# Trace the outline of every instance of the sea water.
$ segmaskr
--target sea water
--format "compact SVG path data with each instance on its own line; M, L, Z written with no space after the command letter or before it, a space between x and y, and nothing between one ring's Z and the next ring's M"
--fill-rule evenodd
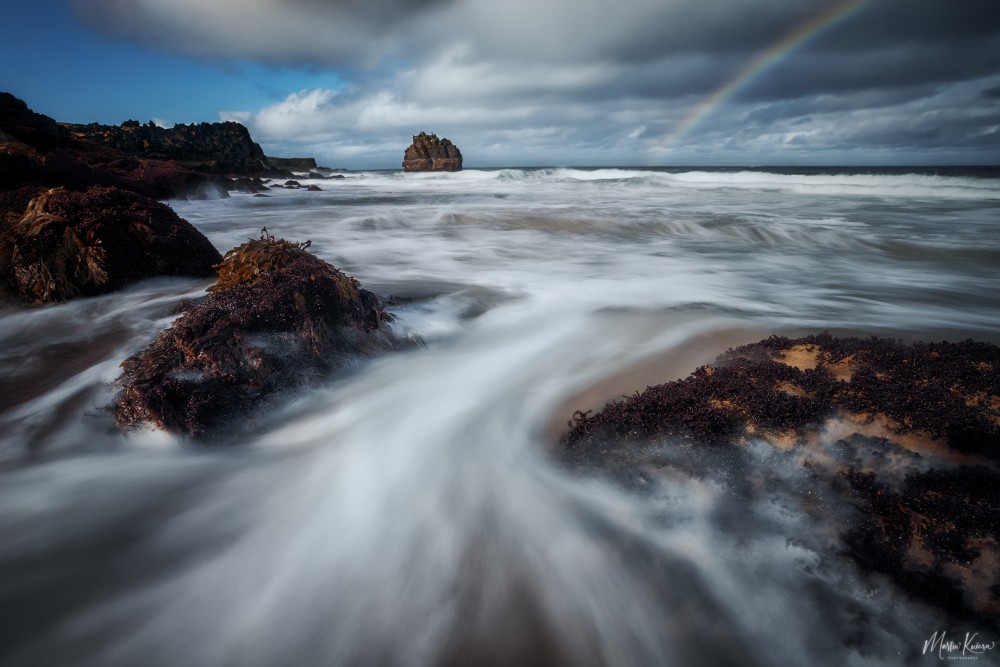
M558 437L572 413L687 374L731 346L778 334L830 333L921 340L1000 340L1000 175L990 170L725 169L481 169L452 173L351 172L342 179L298 181L323 191L272 189L267 196L170 203L224 252L262 232L300 242L386 299L398 334L423 342L419 348L367 361L245 417L237 440L209 448L155 432L119 434L102 408L112 400L120 363L169 325L180 302L202 295L209 281L159 278L111 295L38 308L0 310L0 663L16 665L450 665L469 664L663 665L892 665L939 660L923 650L934 632L965 633L885 580L859 572L838 548L838 530L852 510L821 494L794 458L751 445L746 460L771 481L762 492L736 484L724 458L637 492L597 473L572 470L559 457ZM802 510L801 500L813 493L832 519L820 525Z

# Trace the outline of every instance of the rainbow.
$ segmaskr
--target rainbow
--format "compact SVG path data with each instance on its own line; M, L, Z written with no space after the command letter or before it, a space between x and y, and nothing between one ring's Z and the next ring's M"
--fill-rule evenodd
M727 101L770 67L813 38L846 19L863 6L869 0L843 0L825 11L803 23L769 48L758 55L718 89L695 106L680 122L671 134L658 144L662 150L668 150L682 137L720 105Z

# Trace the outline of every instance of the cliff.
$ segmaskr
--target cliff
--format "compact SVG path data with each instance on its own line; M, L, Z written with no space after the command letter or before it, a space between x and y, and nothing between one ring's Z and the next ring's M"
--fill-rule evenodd
M422 132L418 135L413 136L413 143L406 149L402 166L406 172L422 171L460 171L462 167L462 156L460 150L450 140L438 138L435 134L428 134Z
M188 125L180 124L170 128L162 128L150 122L144 125L131 119L118 127L94 123L83 125L63 125L76 138L116 149L135 159L175 160L187 168L206 173L257 173L268 169L268 159L258 144L253 141L246 127L236 122L204 123Z

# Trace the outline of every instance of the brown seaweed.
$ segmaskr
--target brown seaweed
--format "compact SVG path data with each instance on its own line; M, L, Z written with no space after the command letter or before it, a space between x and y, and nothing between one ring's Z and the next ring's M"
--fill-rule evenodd
M398 343L383 325L391 319L373 294L361 288L358 281L305 250L310 242L300 244L274 238L264 230L261 236L227 252L217 268L219 277L206 299L194 305L147 348L122 363L123 373L117 382L123 388L112 407L117 424L127 428L149 423L173 432L204 439L216 438L220 427L237 415L250 416L265 400L278 392L296 388L346 365L350 360L394 348Z
M25 188L4 194L0 201L3 217L0 228L0 274L10 290L21 301L47 303L110 292L143 279L158 276L209 276L220 256L205 236L163 204L141 195L111 187L92 187L82 191L71 191L60 187L51 189Z
M824 487L856 509L839 529L844 551L864 571L886 575L911 594L956 617L1000 623L1000 379L1000 346L975 341L907 344L883 338L837 338L825 334L793 339L778 336L726 351L712 365L699 368L687 378L654 386L606 406L600 413L576 413L560 443L566 460L604 470L621 478L655 478L657 468L678 457L726 462L713 452L738 452L752 442L767 442L810 470L819 490ZM832 520L821 510L806 508L820 520Z

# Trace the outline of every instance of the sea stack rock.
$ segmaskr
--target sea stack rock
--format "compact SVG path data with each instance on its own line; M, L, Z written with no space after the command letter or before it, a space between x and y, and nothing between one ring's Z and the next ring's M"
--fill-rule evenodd
M462 156L460 150L448 139L442 139L433 134L422 132L418 135L413 136L413 143L406 149L402 165L405 172L426 171L460 171L462 167Z

